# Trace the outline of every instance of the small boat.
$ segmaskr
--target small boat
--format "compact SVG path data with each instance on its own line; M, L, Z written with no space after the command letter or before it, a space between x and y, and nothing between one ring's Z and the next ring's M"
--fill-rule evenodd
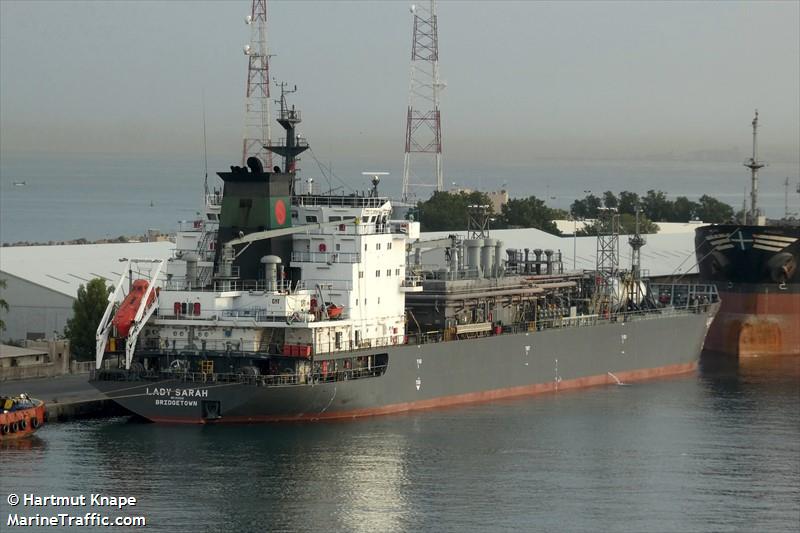
M13 184L14 186L21 187L26 185L26 182L24 181L17 181L13 182Z
M32 399L26 394L21 394L15 397L0 396L0 442L25 437L31 435L45 423L45 405L42 400Z
M329 319L338 319L341 315L343 311L344 307L342 306L338 306L330 302L327 307L327 312Z

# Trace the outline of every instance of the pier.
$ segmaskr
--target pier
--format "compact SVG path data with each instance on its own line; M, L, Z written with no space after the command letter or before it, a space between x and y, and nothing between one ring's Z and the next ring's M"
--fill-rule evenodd
M45 402L48 423L63 422L76 419L97 418L126 415L130 413L113 401L108 399L88 383L89 374L72 374L55 377L8 381L0 383L0 393L13 396L24 393Z

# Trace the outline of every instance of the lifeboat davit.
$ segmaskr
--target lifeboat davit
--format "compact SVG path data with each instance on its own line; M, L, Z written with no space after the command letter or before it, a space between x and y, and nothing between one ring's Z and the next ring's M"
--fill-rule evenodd
M149 286L149 281L140 279L134 281L131 289L117 311L112 321L119 337L127 337L133 324L137 312L141 302ZM152 306L156 296L155 291L150 294L146 307Z

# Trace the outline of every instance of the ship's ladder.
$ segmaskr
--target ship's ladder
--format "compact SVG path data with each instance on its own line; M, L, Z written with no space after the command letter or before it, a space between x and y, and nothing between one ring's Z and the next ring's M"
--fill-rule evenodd
M197 247L197 252L202 261L208 261L207 255L213 251L209 249L209 244L216 239L216 232L210 231L204 231L203 235ZM201 287L208 285L211 281L213 273L213 267L209 266L204 266L199 268L197 278L198 282Z

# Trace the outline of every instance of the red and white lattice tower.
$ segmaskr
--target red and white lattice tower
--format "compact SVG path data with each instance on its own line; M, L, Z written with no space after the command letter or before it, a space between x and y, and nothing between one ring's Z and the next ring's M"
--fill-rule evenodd
M255 156L261 160L265 169L272 169L272 155L264 146L269 144L271 138L270 125L269 56L267 44L267 11L266 0L252 0L251 13L244 19L251 28L251 36L250 43L244 47L244 53L248 58L248 62L242 155L242 165L244 166L248 157Z
M438 33L435 0L430 0L423 5L411 5L411 11L413 18L413 32L409 96L407 115L404 168L402 190L403 201L426 200L431 190L443 191L441 121L439 107L439 95L444 86L439 80L438 61ZM419 168L423 160L427 160L426 169Z

